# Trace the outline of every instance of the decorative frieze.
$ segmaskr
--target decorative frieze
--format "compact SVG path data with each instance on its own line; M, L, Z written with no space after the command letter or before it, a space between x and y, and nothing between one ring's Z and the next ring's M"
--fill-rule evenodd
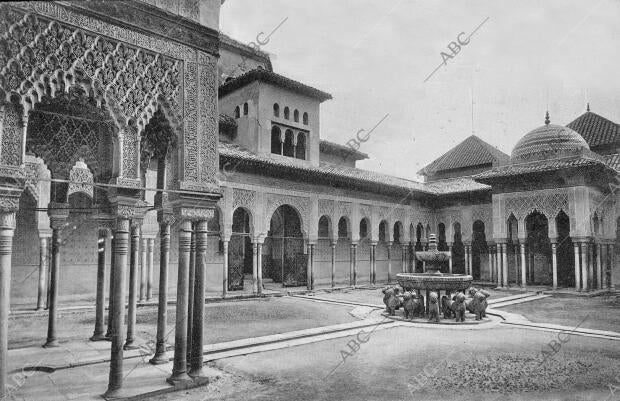
M549 219L555 219L560 210L564 210L568 215L569 209L569 198L568 193L564 192L548 191L550 192L539 192L515 195L505 198L505 212L503 218L505 222L512 213L519 221L534 211L538 211L542 213Z

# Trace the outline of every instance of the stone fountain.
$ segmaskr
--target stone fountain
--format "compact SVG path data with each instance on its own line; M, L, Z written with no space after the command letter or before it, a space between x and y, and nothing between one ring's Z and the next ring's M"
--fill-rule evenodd
M422 273L401 273L397 274L397 280L400 286L406 291L416 290L419 295L424 291L426 292L426 311L429 312L429 294L433 292L437 293L439 299L441 299L441 290L447 295L456 292L464 291L469 288L473 280L472 275L440 273L440 270L443 263L449 260L451 256L450 252L439 251L437 248L437 240L435 235L431 234L429 240L429 247L428 251L420 251L415 253L417 259L425 262L426 272Z

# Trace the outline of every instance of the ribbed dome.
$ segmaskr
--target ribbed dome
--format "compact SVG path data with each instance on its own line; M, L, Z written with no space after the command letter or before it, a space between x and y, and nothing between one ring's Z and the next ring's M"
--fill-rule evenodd
M572 154L582 150L589 150L588 144L579 133L567 127L551 124L547 124L535 129L524 136L513 149L511 156L511 161L522 161L541 158L549 158Z

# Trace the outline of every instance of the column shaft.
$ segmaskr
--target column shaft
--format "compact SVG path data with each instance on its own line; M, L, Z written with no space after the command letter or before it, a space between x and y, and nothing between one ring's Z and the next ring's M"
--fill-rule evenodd
M356 252L357 244L352 244L351 247L351 255L353 274L353 280L352 284L354 287L357 286L357 257Z
M48 257L48 237L41 237L39 243L40 241L39 277L38 284L37 310L43 310L45 306L45 301L47 294L47 275L48 265L47 261Z
M138 267L140 252L140 227L134 224L131 228L131 242L130 261L128 306L127 327L127 338L124 347L125 350L134 349L138 347L135 344L135 334L136 314L138 294Z
M589 258L588 267L588 288L592 290L596 288L594 284L595 283L594 278L595 267L594 250L595 244L593 243L588 243L588 260Z
M526 271L525 250L525 244L521 242L520 246L521 264L521 285L523 289L525 289L527 285ZM553 247L556 244L552 244ZM554 254L554 259L555 257L555 252Z
M263 274L262 263L262 243L257 243L257 280L258 294L262 296L263 290L263 279L262 272Z
M336 267L335 269L336 259L336 243L332 243L331 246L331 287L334 288L335 286L335 275Z
M172 384L187 381L192 379L187 375L187 350L188 300L190 260L190 247L192 230L191 221L184 221L180 223L179 232L178 268L177 291L176 314L175 336L174 359L172 375L166 380Z
M470 260L469 256L470 250L469 246L465 246L465 274L469 275L470 268L469 264Z
M581 288L580 267L580 258L579 243L575 241L574 246L574 259L575 281L575 287L578 292Z
M10 290L11 278L12 256L12 243L15 226L15 213L2 212L0 215L0 399L11 399L7 386L8 362L9 358L8 351L8 325L10 306Z
M581 286L582 290L589 290L588 281L588 262L587 251L588 243L584 242L581 245L581 259L582 257L581 264Z
M252 257L253 269L253 276L252 280L253 292L254 295L258 294L258 277L257 256L257 243L253 241L252 245L253 253ZM284 277L282 277L282 283L284 286Z
M376 244L371 244L371 253L370 258L371 256L370 271L370 284L373 285L375 284L376 261Z
M190 250L189 276L188 285L188 301L187 334L187 362L191 361L192 337L193 316L194 298L194 293L195 287L194 283L195 279L196 253L196 242L195 223L191 223L192 233L191 231Z
M154 266L154 244L155 238L149 238L147 243L148 261L148 266L147 271L148 269L147 280L147 291L146 298L149 302L153 297L153 288Z
M226 298L228 291L228 276L229 262L228 249L229 245L229 241L225 240L223 242L223 278L222 297Z
M170 240L170 225L167 221L160 223L160 265L158 295L158 315L156 337L156 349L155 354L149 362L154 365L168 363L168 359L166 355L166 340L168 289L168 274L169 262Z
M48 321L48 327L47 340L44 347L58 347L58 342L56 337L57 307L58 289L60 273L60 249L61 245L60 232L60 228L54 228L52 231L52 262L50 278L51 279L50 290L49 312Z
M597 286L598 290L603 288L602 283L602 246L599 242L598 244L596 244L597 255L596 260L596 275Z
M392 282L391 281L391 250L392 244L390 243L388 243L387 249L388 265L388 269L387 273L388 277L388 283Z
M402 253L401 257L402 261L402 272L405 273L407 272L407 254L409 249L409 245L404 245L400 248L402 249Z
M113 234L110 242L111 246L111 256L110 267L109 282L108 305L108 309L107 330L105 336L106 340L111 340L112 332L113 307L114 295L114 283L113 276L114 272L115 256L115 237L113 232Z
M497 242L496 247L496 255L497 279L497 283L498 287L502 287L502 277L501 279L502 273L502 267L501 248L501 244Z
M127 259L129 240L129 228L130 223L129 219L118 217L114 236L115 240L114 253L114 268L111 279L114 282L113 287L113 301L112 322L110 331L111 335L111 354L108 389L104 396L111 398L119 395L123 380L123 329L125 309L125 282L128 258Z
M502 247L502 266L503 272L502 270L503 285L504 287L508 287L508 273L507 252L507 244L503 242Z
M90 340L93 341L98 341L105 340L104 329L105 297L106 250L107 230L99 230L98 241L98 260L97 275L96 298L96 306L95 327L94 332Z
M556 242L551 244L552 248L552 276L553 290L557 289L558 282L557 269L557 246Z
M140 302L144 302L146 300L147 280L148 271L147 262L147 247L148 239L142 237L141 244L141 249L140 272L140 285L139 298Z
M208 240L207 221L203 220L195 223L195 268L193 308L192 331L191 349L190 370L190 376L197 377L203 376L203 337L204 325L205 303L205 286L207 262L207 252Z

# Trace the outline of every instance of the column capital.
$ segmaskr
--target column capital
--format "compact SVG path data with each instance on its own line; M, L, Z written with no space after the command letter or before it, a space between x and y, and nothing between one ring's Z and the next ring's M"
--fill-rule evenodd
M192 222L205 221L209 220L215 216L215 208L205 208L183 207L175 207L174 212L175 216L180 220L188 220Z
M70 205L67 203L50 202L48 205L47 215L48 214L50 221L50 225L52 229L61 229L64 227L69 216L70 209Z
M174 224L177 219L174 215L171 210L160 210L159 212L158 210L157 220L159 224L159 225L170 226Z

